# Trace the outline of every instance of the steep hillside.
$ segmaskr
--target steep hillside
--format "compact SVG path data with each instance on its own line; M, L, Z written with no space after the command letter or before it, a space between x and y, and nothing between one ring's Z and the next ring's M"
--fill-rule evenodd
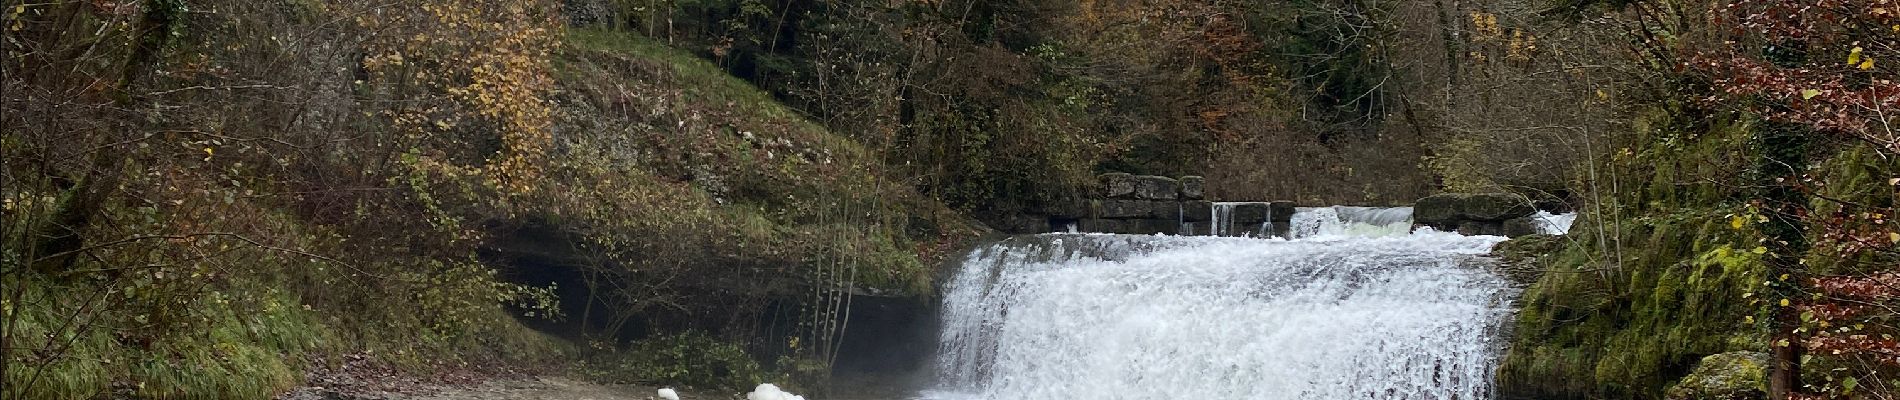
M841 327L772 321L829 320L852 295L917 296L931 288L931 264L979 228L893 179L862 145L830 132L705 62L634 35L563 28L547 8L526 4L410 4L372 9L370 3L236 2L183 3L152 0L103 10L72 1L10 8L5 101L5 383L7 397L87 399L105 392L159 398L201 397L260 398L300 383L306 371L377 365L412 374L498 364L561 366L584 353L587 369L613 381L661 379L713 386L756 382L770 374L805 373L827 361ZM656 350L615 357L617 347L667 348L690 349L685 359L660 359ZM667 372L692 365L709 366L691 377Z

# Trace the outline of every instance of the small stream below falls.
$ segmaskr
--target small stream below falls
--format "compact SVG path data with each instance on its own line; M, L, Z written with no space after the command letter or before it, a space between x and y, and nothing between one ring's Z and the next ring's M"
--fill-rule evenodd
M1410 210L1303 208L1295 223L1303 229L1296 239L1070 234L1051 234L1014 237L973 251L944 285L934 387L916 396L928 400L1158 399L1491 399L1493 372L1501 349L1500 328L1510 315L1511 285L1485 268L1487 251L1504 238L1387 228L1409 224Z

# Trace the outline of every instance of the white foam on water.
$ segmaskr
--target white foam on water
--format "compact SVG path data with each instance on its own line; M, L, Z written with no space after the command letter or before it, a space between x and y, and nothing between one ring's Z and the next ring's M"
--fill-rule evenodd
M1297 238L1336 236L1399 236L1411 234L1412 224L1412 207L1378 207L1332 206L1330 207L1298 207L1291 218L1290 237Z
M1489 399L1498 344L1496 330L1509 314L1510 289L1506 281L1482 268L1482 255L1503 238L1425 231L1411 234L1374 236L1320 235L1298 240L1204 237L1054 234L1016 237L972 252L945 287L938 364L941 386L919 397L943 400L1142 399Z
M1545 211L1540 210L1533 216L1539 223L1542 228L1542 233L1557 235L1563 235L1568 233L1577 217L1576 213L1553 214Z

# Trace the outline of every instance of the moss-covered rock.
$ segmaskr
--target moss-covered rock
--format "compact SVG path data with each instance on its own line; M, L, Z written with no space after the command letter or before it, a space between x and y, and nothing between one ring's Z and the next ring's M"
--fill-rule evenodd
M1665 392L1665 398L1672 400L1756 400L1765 398L1766 369L1770 360L1768 354L1752 351L1738 351L1717 354L1704 357L1690 374Z
M1419 199L1415 202L1413 216L1415 223L1435 227L1444 230L1448 227L1455 227L1457 221L1463 218L1459 211L1460 205L1468 195L1459 193L1442 193Z
M1562 249L1537 261L1546 272L1524 292L1512 343L1498 370L1500 396L1512 399L1662 399L1666 388L1688 375L1704 357L1718 353L1766 349L1762 311L1746 294L1760 291L1767 274L1759 255L1753 251L1758 239L1747 231L1734 228L1726 216L1745 212L1745 184L1698 178L1715 176L1740 179L1731 171L1744 170L1747 131L1724 125L1679 127L1642 125L1642 135L1657 140L1634 147L1630 156L1602 162L1620 171L1617 184L1625 189L1599 196L1574 227ZM1693 128L1700 138L1691 142L1672 139Z
M1508 193L1480 193L1466 196L1458 206L1458 213L1466 218L1483 221L1502 221L1530 215L1536 211L1528 200L1522 196Z
M1516 217L1505 221L1501 224L1502 234L1508 237L1519 237L1541 233L1543 230L1542 222L1532 217Z
M1563 236L1543 234L1534 234L1519 237L1500 243L1493 248L1491 255L1499 260L1497 271L1508 279L1520 285L1529 285L1536 282L1544 268L1539 262L1543 258L1562 250L1566 242Z

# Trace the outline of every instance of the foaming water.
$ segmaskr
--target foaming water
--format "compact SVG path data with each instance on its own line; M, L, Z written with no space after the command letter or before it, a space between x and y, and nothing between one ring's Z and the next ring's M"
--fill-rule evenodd
M1408 235L1411 231L1413 209L1409 207L1376 207L1332 206L1330 207L1303 207L1297 208L1291 219L1291 228L1288 234L1294 238L1329 236L1348 236L1367 237Z
M946 286L938 364L942 387L921 396L928 399L1483 399L1491 397L1492 370L1498 350L1494 331L1508 314L1509 284L1483 268L1482 254L1503 238L1424 233L1370 237L1335 234L1297 240L1203 237L1053 234L1017 237L972 252Z
M1554 214L1543 211L1538 211L1533 217L1538 221L1543 233L1557 235L1563 235L1568 233L1577 217L1577 213Z

